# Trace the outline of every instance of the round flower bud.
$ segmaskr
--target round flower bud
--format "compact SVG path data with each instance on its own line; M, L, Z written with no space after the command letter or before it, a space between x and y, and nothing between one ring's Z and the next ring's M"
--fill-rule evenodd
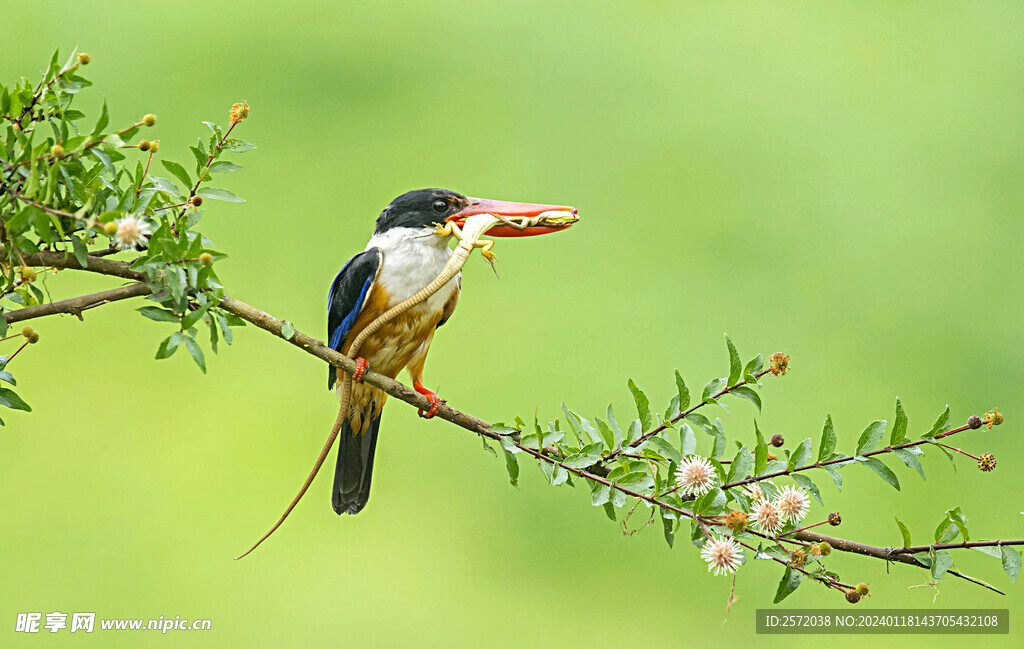
M50 153L53 157L57 157L62 156L65 152L64 148L60 144L56 144L51 147Z
M246 118L249 113L249 105L244 101L239 103L235 103L232 107L230 113L230 119L232 124L238 123Z
M158 150L159 144L159 140L155 140L150 142L150 151L155 154Z
M773 434L770 439L770 444L774 447L782 447L784 444L784 437L780 434Z
M842 520L841 515L837 512L833 512L828 515L827 520L830 526L837 526L841 524Z
M769 366L768 371L775 376L783 376L788 372L790 358L791 357L781 352L775 352L769 358Z
M112 236L117 232L118 227L115 222L111 221L103 225L103 232L105 235Z
M854 591L847 592L845 596L847 601L852 604L855 604L859 602L861 598L861 596L856 590L852 590Z
M31 335L27 337L27 342L31 344L36 344L39 340L39 335L37 332L33 331Z
M193 196L189 201L193 206L197 207L201 206L203 202L203 198L199 196Z
M28 338L35 334L35 330L30 326L24 326L21 333L24 337Z
M36 273L33 268L25 266L21 266L19 269L19 273L23 282L33 282L36 278Z
M794 567L801 567L806 564L807 556L806 552L803 548L799 548L794 550L791 554L790 561L790 565Z
M820 556L825 557L829 556L832 550L832 546L826 542L821 542L816 546L817 552Z
M139 150L144 152L149 150L151 147L151 142L147 140L141 140L138 145Z
M213 264L213 258L211 254L206 251L199 256L199 260L202 265L209 266Z
M968 418L968 425L970 429L979 429L982 425L982 421L980 417L974 415Z
M857 584L855 591L857 593L862 597L870 595L869 583L862 583Z
M150 127L154 126L156 122L156 116L153 114L148 114L143 117L143 122L145 126Z
M735 532L741 532L745 530L749 516L746 512L735 510L730 510L726 517L725 522L726 527L727 527Z
M89 54L83 52L77 55L78 60L81 65L87 65L91 62L91 58Z
M979 469L985 472L992 471L996 465L996 461L992 453L987 452L980 454L978 462Z

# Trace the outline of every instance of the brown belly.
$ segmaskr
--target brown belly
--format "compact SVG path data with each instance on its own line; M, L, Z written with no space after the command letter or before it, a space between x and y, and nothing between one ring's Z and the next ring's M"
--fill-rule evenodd
M372 370L394 379L409 363L422 344L427 340L439 321L441 315L429 313L425 307L419 305L391 320L365 339L357 353L368 361ZM352 330L359 332L362 328L358 319ZM343 349L343 353L348 354L348 345Z
M394 379L410 362L423 343L428 341L442 314L432 312L422 303L394 318L364 340L356 354L366 359L372 370ZM365 383L355 383L352 387L349 417L354 434L364 433L371 420L377 418L387 398L386 393ZM386 310L388 301L384 290L375 287L367 298L368 302L353 325L342 349L343 354L349 355L351 343L368 324ZM344 378L339 369L339 380Z

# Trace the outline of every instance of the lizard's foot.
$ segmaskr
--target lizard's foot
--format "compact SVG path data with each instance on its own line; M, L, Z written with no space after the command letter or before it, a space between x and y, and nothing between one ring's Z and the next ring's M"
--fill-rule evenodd
M352 375L353 380L356 382L362 382L363 377L370 366L368 362L362 357L357 357L355 360L356 368Z
M420 416L427 419L433 418L437 413L441 405L442 401L437 393L423 386L422 382L418 380L414 382L414 389L421 394L427 397L430 402L430 407L425 411L421 409L417 411Z

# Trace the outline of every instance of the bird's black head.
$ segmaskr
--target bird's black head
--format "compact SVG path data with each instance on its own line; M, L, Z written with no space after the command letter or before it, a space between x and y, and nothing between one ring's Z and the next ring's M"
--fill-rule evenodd
M461 211L470 204L470 199L454 191L434 188L410 191L396 198L382 212L376 222L375 234L381 234L393 228L403 227L410 228L424 228L444 224L447 218Z

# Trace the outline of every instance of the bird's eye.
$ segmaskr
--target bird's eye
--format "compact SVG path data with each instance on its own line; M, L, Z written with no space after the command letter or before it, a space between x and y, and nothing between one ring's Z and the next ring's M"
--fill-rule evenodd
M435 212L440 214L445 212L448 210L449 206L447 202L443 200L438 200L433 203L432 208Z

